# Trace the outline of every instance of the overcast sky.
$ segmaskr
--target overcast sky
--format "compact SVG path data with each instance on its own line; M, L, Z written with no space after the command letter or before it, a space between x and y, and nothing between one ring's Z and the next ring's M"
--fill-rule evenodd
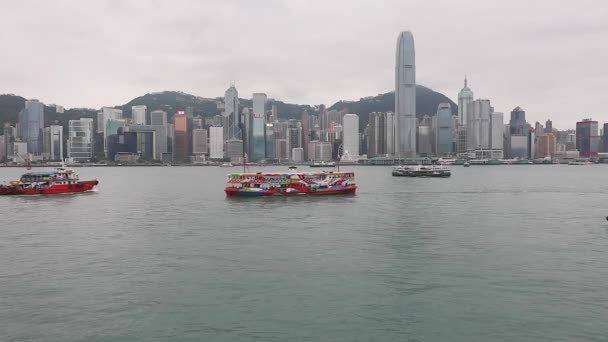
M12 93L70 107L97 107L123 104L135 97L152 91L179 90L205 97L223 96L225 90L234 80L241 97L250 98L253 92L265 92L270 97L293 103L330 105L341 99L349 100L394 90L394 69L396 40L400 30L412 30L415 38L417 83L443 93L455 101L466 73L476 98L489 98L497 111L505 112L505 120L517 104L526 110L528 121L544 121L550 117L558 129L574 127L574 122L585 116L608 122L608 3L604 1L477 1L404 1L312 1L308 0L134 1L42 1L14 0L0 4L0 93Z

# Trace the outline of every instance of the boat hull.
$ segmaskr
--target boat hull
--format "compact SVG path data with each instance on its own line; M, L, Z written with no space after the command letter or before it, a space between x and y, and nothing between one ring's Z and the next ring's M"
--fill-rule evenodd
M74 184L54 184L47 188L40 188L24 189L20 187L16 186L6 186L0 187L0 195L47 195L52 194L75 193L85 192L90 191L98 184L98 180L92 180L90 181L80 181Z
M247 188L234 188L230 187L225 189L225 192L228 197L253 197L276 196L312 196L335 195L355 194L357 187L356 185L350 185L348 186L339 186L323 189L296 188L276 189L265 189L253 188L255 189Z

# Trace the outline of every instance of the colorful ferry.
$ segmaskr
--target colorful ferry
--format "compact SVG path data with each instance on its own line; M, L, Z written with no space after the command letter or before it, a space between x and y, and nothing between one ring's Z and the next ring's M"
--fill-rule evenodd
M315 195L324 195L355 194L357 187L354 172L338 172L325 171L321 172L312 172L304 173L296 172L274 173L261 172L255 173L234 173L228 175L227 186L224 191L228 197L236 196L253 197L262 196Z
M0 195L28 195L49 194L72 193L84 192L92 190L98 184L97 180L80 181L78 174L71 169L62 166L51 171L35 172L26 173L22 175L19 181L12 181L7 185L0 185Z

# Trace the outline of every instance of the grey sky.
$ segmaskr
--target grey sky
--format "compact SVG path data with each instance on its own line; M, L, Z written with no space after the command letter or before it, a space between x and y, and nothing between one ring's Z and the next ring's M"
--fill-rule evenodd
M231 81L235 81L241 97L251 97L252 92L266 92L268 96L294 103L331 104L340 99L353 99L394 90L394 59L397 35L401 30L412 29L416 43L417 83L443 93L455 101L466 73L476 98L489 98L496 110L508 114L517 104L525 109L530 122L552 119L558 129L574 127L574 122L586 116L608 122L605 100L608 89L608 3L604 1L446 1L245 1L76 1L3 1L0 10L0 93L12 93L70 107L97 107L122 104L149 91L177 90L208 97L222 96Z

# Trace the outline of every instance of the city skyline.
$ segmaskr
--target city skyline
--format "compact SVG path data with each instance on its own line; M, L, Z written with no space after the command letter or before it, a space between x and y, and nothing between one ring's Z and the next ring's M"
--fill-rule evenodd
M394 33L410 28L416 36L418 59L417 81L455 100L466 73L479 98L490 98L497 111L506 113L516 106L525 108L531 121L543 121L549 116L558 128L574 128L569 124L580 117L590 117L606 122L600 101L608 76L601 72L607 52L594 42L605 40L608 30L603 20L605 12L599 2L585 1L552 6L550 2L504 4L467 2L433 4L396 2L378 9L370 3L349 2L349 18L340 17L342 6L326 4L317 12L320 3L270 2L262 6L250 2L161 3L152 10L142 2L92 2L81 8L68 1L36 4L11 3L0 16L0 24L5 32L18 25L18 13L26 13L36 24L2 37L3 45L11 47L0 68L0 92L16 94L70 107L99 107L119 104L143 93L166 90L178 90L203 96L221 96L229 80L235 80L242 93L249 94L262 89L271 96L291 103L314 104L350 100L389 91L394 83L393 69ZM254 14L263 24L241 28L228 22L245 22ZM75 51L102 51L75 60ZM502 22L493 20L498 12L512 20ZM114 26L103 25L109 17L122 24ZM226 22L222 16L228 10L236 17ZM265 40L261 48L254 48L255 37ZM556 81L565 72L570 75L567 83ZM130 14L144 12L145 22ZM307 22L311 24L295 27L291 22ZM225 45L226 37L231 37L231 46ZM581 101L565 101L573 96ZM475 22L462 19L475 16ZM39 51L45 51L45 58L40 58Z

